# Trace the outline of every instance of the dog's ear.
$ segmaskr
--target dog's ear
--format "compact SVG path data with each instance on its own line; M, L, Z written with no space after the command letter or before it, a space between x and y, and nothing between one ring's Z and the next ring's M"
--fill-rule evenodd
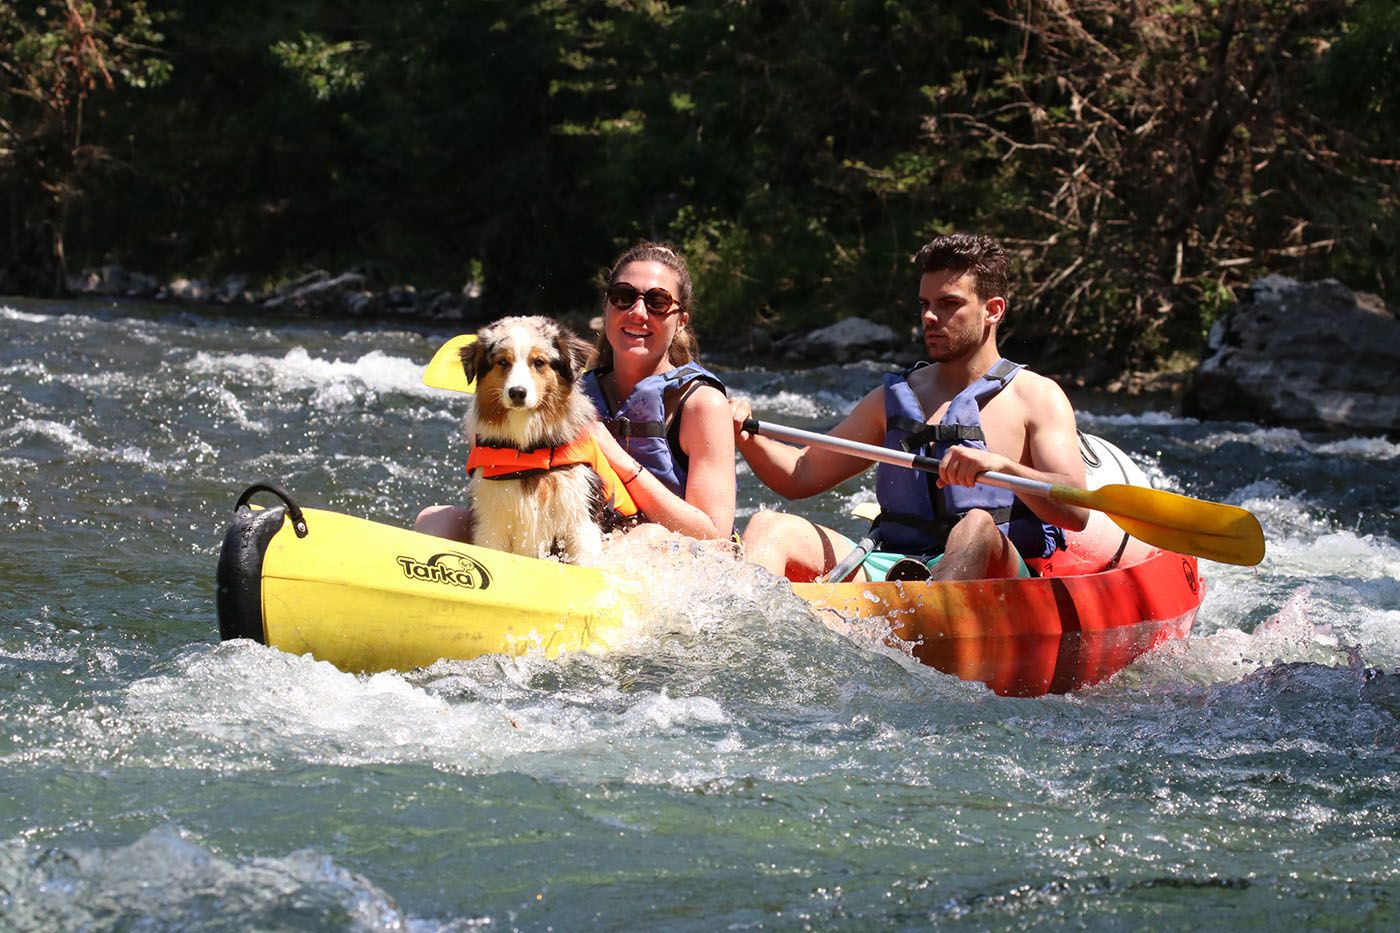
M594 353L593 345L579 337L567 328L560 327L554 344L558 354L558 360L554 365L561 378L568 383L573 383L586 369L592 360Z
M487 342L480 339L460 349L460 356L463 369L468 379L472 381L479 380L487 363Z

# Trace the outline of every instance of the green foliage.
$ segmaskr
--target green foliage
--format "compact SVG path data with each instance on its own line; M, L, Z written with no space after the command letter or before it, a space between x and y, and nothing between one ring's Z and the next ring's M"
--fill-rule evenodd
M1389 0L1370 0L1359 5L1355 13L1326 52L1313 75L1312 96L1320 113L1344 125L1352 138L1352 159L1368 169L1358 173L1355 184L1333 194L1317 208L1339 226L1344 224L1355 232L1339 243L1330 272L1348 282L1394 296L1400 288L1400 199L1395 184L1400 172L1400 161L1395 142L1400 136L1400 7Z
M1389 0L1369 0L1358 5L1354 15L1328 49L1314 74L1314 88L1321 105L1338 117L1347 120L1353 129L1380 139L1394 140L1400 129L1400 6Z
M1386 293L1400 277L1394 158L1400 78L1396 5L1380 0L1156 0L1128 5L1091 0L1057 3L888 0L434 0L189 4L166 0L72 0L98 54L76 39L64 4L25 6L0 1L0 166L9 196L10 269L61 268L64 246L82 264L114 259L160 274L291 276L310 267L366 266L386 279L454 287L479 278L487 311L551 311L591 306L599 268L638 237L671 240L691 257L706 338L740 340L751 323L804 328L856 313L904 326L913 319L911 254L933 233L972 228L1003 237L1018 258L1008 335L1036 362L1069 370L1092 357L1110 368L1146 364L1199 342L1235 287L1265 271L1336 276Z
M329 42L323 36L301 33L295 41L276 41L270 49L281 64L296 76L318 101L327 101L335 95L361 88L366 78L356 59L367 49L366 44L349 41Z
M1061 4L1012 4L1012 35L990 72L935 89L926 151L949 154L925 194L932 203L955 201L960 224L993 230L1015 245L1023 263L1011 321L1014 335L1068 368L1090 352L1116 366L1152 364L1171 348L1198 343L1228 290L1268 270L1311 276L1336 270L1368 220L1347 201L1361 191L1390 198L1394 187L1352 137L1324 120L1307 100L1308 79L1328 41L1342 29L1347 5L1329 0L1247 0L1120 5L1079 0Z
M147 89L169 77L169 65L150 46L160 40L158 14L150 13L142 0L67 0L63 3L23 5L0 1L0 190L8 191L4 245L7 254L0 270L0 285L41 292L61 291L65 288L67 224L70 211L96 184L98 174L113 167L112 153L90 141L87 126L105 118L104 104L125 88Z

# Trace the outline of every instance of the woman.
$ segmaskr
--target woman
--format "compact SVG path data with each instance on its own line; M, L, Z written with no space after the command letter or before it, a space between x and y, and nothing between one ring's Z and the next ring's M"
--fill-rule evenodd
M693 288L686 263L672 248L644 241L623 253L611 267L603 297L603 331L598 341L595 366L580 380L602 419L593 425L593 435L645 518L645 534L656 535L665 529L699 539L728 539L732 534L735 509L734 439L730 412L721 381L695 362L697 343L689 327ZM465 508L433 505L418 514L414 530L459 541L470 541Z
M688 326L694 297L686 262L669 246L643 241L617 257L608 276L603 301L603 331L599 339L596 365L582 380L602 419L594 430L595 437L649 523L699 539L730 538L735 510L734 437L729 409L720 380L696 362L697 342Z

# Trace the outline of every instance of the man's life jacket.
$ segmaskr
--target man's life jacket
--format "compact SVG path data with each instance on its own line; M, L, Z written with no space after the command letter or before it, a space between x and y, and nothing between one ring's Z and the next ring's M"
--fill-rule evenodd
M966 513L974 509L987 510L1024 558L1044 558L1065 545L1062 529L1042 521L1008 489L987 485L938 487L935 474L880 463L877 471L876 490L881 512L878 522L882 550L909 554L930 555L942 553L950 530ZM987 449L980 416L982 406L1005 387L1023 367L1002 358L981 378L957 394L938 424L930 426L907 379L913 369L884 376L886 431L884 446L940 460L952 445Z
M605 508L624 518L637 515L639 510L622 480L607 460L596 440L586 433L567 445L523 451L510 447L490 447L478 441L473 445L466 462L467 473L480 469L482 478L490 481L522 478L577 464L585 464L592 468L601 480Z
M630 395L615 409L602 388L600 380L609 370L592 370L583 376L581 384L596 408L600 419L622 446L647 470L678 496L685 498L688 471L688 458L679 445L680 421L675 416L689 393L702 385L711 385L725 393L725 387L717 377L698 363L691 362L665 372L647 377L638 383ZM668 395L676 397L668 417L666 403Z

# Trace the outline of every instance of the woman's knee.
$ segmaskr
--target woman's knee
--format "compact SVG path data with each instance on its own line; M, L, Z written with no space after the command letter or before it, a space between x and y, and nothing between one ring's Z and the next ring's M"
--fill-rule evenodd
M434 505L422 509L415 518L413 526L415 530L421 530L423 526L434 521L435 517L448 510L454 507L443 505Z
M460 506L444 505L435 505L422 509L415 519L413 527L416 532L463 541L467 540L466 510Z

